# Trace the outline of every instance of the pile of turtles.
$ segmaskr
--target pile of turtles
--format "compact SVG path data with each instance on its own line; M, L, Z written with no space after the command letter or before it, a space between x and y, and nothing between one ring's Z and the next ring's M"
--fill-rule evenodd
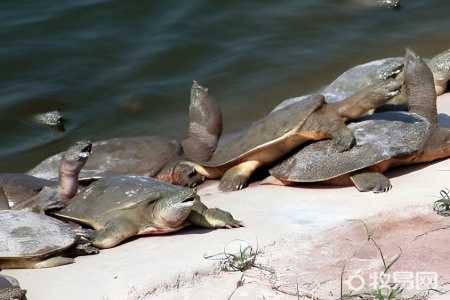
M219 190L228 192L244 189L257 173L271 175L261 182L266 184L289 185L307 182L317 182L340 185L353 185L360 191L386 192L392 187L389 180L382 173L390 167L430 161L450 156L450 129L439 127L436 105L436 96L445 93L450 75L450 49L426 61L407 47L405 57L384 59L357 66L347 71L318 93L285 100L266 116L237 131L222 135L222 115L220 106L208 90L195 80L192 86L189 112L190 120L187 138L181 142L158 136L118 138L92 143L86 140L78 141L66 151L50 157L25 174L1 173L0 214L0 268L46 268L72 263L76 255L99 253L99 249L115 247L131 236L173 232L190 225L212 228L236 228L245 226L228 212L217 208L209 208L201 202L195 187L207 179L220 179ZM13 289L14 283L1 285L0 292Z

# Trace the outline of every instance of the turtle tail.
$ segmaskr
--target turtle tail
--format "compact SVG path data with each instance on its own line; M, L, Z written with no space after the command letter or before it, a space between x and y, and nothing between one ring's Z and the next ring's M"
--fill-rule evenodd
M188 138L183 141L182 144L184 152L188 158L196 162L204 162L209 161L216 149L218 141L222 132L222 115L220 107L216 100L209 94L208 89L204 87L198 82L194 80L191 91L191 96L189 109L190 119L188 134Z

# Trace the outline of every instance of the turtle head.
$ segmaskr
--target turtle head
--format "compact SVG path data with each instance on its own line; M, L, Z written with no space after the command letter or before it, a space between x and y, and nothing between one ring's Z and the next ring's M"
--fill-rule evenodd
M59 174L59 187L60 195L63 201L66 201L70 199L77 193L78 185L78 177L79 173L86 162L92 151L92 143L87 140L80 140L70 147L63 155L60 163Z
M198 173L195 169L195 164L189 161L183 159L181 160L176 160L169 164L164 167L157 175L157 179L176 185L187 187L194 187L202 183L205 179L205 177Z
M153 209L153 215L155 223L158 223L163 228L168 230L172 228L178 228L183 225L186 219L189 215L196 199L199 198L195 189L187 188L183 188L174 192L168 193L162 198L155 203Z
M191 94L189 110L190 120L188 134L188 138L182 142L183 149L188 158L197 162L204 162L209 160L215 152L219 138L222 132L222 113L219 105L209 92L208 88L202 86L199 82L194 80L191 90Z
M408 100L408 106L409 112L418 114L426 118L428 121L437 126L438 122L436 103L436 94L432 72L428 66L422 59L422 58L409 48L406 47L404 72L406 89L406 93Z
M428 63L429 66L432 72L434 77L434 81L437 95L441 95L445 92L447 88L447 84L450 79L450 49L449 49L433 57Z

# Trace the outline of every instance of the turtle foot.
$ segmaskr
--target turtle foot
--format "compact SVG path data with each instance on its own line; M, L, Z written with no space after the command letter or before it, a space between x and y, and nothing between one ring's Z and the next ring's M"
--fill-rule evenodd
M342 130L336 134L332 134L332 135L334 146L338 152L342 152L346 151L350 149L356 144L356 140L352 131L346 127Z
M248 186L248 182L250 177L254 171L261 167L261 163L256 160L254 161L246 161L239 164L227 170L222 176L219 186L220 191L228 192L233 191L240 190Z
M52 257L45 260L35 263L34 266L35 269L46 268L54 267L59 266L70 264L74 263L75 262L73 258L63 257Z
M366 172L364 173L359 173L351 176L351 180L355 185L358 190L362 192L371 191L377 193L388 192L392 187L391 183L387 177L380 173L374 172Z
M219 190L221 191L228 192L240 190L246 188L248 185L248 177L243 175L236 175L232 176L223 176L220 182L219 186Z
M209 208L207 214L205 217L211 225L215 228L225 228L229 229L243 227L246 225L241 221L235 220L232 215L228 212L220 209L218 208Z

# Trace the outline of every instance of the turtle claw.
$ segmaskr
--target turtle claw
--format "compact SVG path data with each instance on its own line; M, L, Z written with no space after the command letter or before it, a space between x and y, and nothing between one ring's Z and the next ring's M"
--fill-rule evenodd
M237 175L233 176L223 176L220 182L219 186L219 190L224 192L228 192L240 190L246 188L248 185L248 177L243 175Z
M218 208L209 208L208 211L206 218L207 218L209 224L214 228L223 228L230 229L242 227L245 227L245 224L241 221L234 219L232 215L227 211L222 210Z
M383 174L375 172L365 172L363 173L359 173L351 176L351 179L355 185L358 190L362 192L371 191L375 193L385 193L389 191L392 187L392 186L388 178L383 175Z
M230 229L234 228L245 227L245 226L244 222L233 219L229 221L229 223L224 226L225 228Z

